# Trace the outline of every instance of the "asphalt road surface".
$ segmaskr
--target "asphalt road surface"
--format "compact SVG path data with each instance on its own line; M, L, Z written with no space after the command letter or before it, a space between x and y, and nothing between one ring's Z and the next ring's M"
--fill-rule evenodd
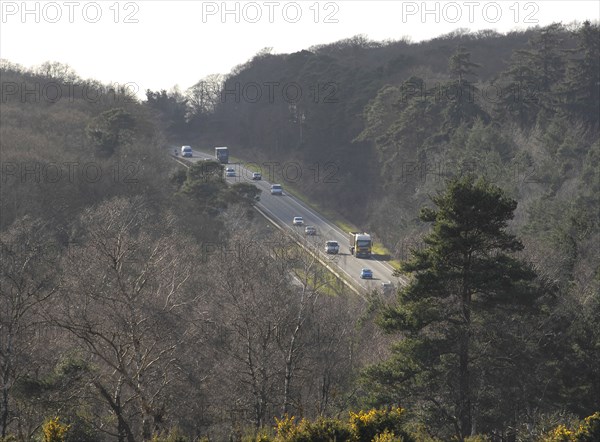
M281 183L283 188L283 195L271 195L270 190L271 182L267 181L263 171L263 180L252 180L252 171L245 168L240 164L231 163L224 166L235 169L236 177L226 177L228 183L247 182L256 185L262 192L257 207L273 221L281 227L286 229L302 243L307 244L312 250L317 250L322 261L326 263L335 271L363 294L374 289L381 291L383 282L392 282L394 288L405 284L404 280L393 276L393 269L388 263L374 259L357 258L350 254L349 245L349 235L299 200L287 193L285 183ZM340 245L340 253L336 255L325 254L325 243L329 240L336 240ZM216 158L202 152L194 151L193 157L183 159L193 162ZM361 268L370 268L373 272L373 279L360 279ZM314 236L305 235L304 227L308 225L316 227L318 233ZM292 226L292 219L298 215L304 218L304 226Z

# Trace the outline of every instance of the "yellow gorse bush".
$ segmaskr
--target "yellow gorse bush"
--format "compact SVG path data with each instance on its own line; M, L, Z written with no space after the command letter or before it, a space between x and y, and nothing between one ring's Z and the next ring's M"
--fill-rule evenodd
M576 433L577 440L583 442L596 441L600 440L600 412L597 412L592 415L584 419L584 421L579 427Z
M404 411L401 407L389 409L372 409L368 411L360 411L356 413L350 412L350 428L356 439L361 442L364 441L370 442L378 435L387 432L393 435L397 432L402 432L401 424ZM401 440L400 436L395 435L393 440Z
M551 442L552 441L559 442L565 441L566 442L574 440L573 437L573 432L565 427L564 425L559 425L558 427L554 429L550 437Z
M397 437L394 433L387 430L386 430L382 433L377 435L373 438L372 442L403 442L403 440L401 437Z
M276 432L278 437L284 439L290 438L297 434L299 430L296 420L295 416L290 416L286 414L282 419L275 418L276 426Z
M357 432L360 428L365 427L372 423L375 419L377 415L377 411L374 409L372 409L367 412L361 410L357 413L350 412L350 424L353 431Z
M60 423L60 417L55 417L54 419L50 419L44 424L42 429L43 433L43 442L64 442L66 438L67 433L71 425L64 425Z
M572 430L563 425L558 426L543 438L539 442L595 442L600 441L600 412L597 412L583 420L576 430Z
M320 418L314 421L303 419L299 421L293 416L287 415L280 419L275 418L276 442L316 442L335 440L339 442L370 442L374 441L381 442L402 442L407 441L406 434L402 429L402 419L404 411L401 407L390 409L372 409L367 411L351 412L348 421L342 421L335 419Z

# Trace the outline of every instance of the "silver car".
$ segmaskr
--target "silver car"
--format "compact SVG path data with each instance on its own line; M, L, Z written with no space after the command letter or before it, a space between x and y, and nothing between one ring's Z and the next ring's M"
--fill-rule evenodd
M315 235L317 234L317 230L316 227L312 226L306 226L305 229L305 234L308 235Z
M338 241L330 240L326 242L325 249L326 253L331 254L338 254L339 252L339 245Z

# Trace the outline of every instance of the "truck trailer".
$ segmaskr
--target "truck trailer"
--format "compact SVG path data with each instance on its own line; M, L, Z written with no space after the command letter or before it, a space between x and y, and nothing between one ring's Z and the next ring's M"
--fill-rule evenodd
M371 237L368 233L362 232L349 232L350 246L350 253L359 258L370 258L372 251L372 241Z
M218 161L222 164L228 164L229 160L229 156L228 149L227 147L215 147L215 156Z

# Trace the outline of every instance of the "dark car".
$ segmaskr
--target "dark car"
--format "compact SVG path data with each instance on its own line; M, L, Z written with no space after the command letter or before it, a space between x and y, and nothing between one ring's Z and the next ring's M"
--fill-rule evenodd
M383 293L386 294L392 293L394 289L394 286L391 281L386 281L388 282L382 282L381 285Z

